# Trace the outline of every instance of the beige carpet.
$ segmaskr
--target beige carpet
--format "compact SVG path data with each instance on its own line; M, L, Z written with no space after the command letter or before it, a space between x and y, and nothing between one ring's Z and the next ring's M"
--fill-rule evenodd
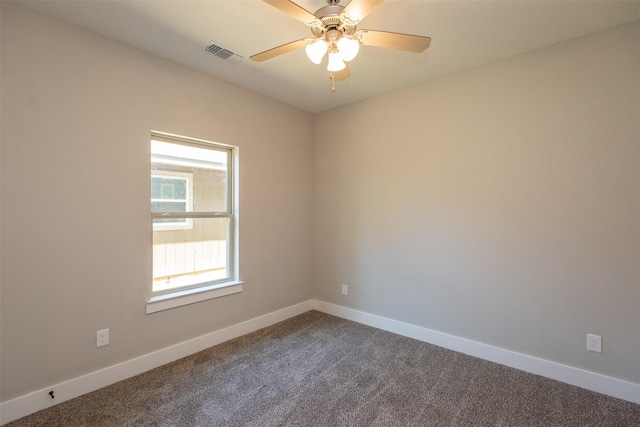
M312 311L259 331L211 348L178 361L39 412L9 424L14 426L640 426L640 406L534 375L317 312Z

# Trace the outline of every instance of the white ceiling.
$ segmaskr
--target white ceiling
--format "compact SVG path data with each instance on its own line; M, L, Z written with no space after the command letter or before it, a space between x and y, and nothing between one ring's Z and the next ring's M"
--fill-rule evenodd
M532 0L489 1L477 0L462 1L446 0L387 0L375 9L358 25L358 29L373 29L429 36L432 40L430 49L421 54L364 46L355 60L350 63L351 78L336 83L336 92L331 92L331 83L324 65L315 65L307 59L303 49L288 53L261 63L250 61L250 56L273 47L311 35L309 27L260 0L156 0L152 1L110 0L77 1L63 0L29 1L21 0L23 4L63 20L289 104L312 113L323 111L441 76L640 19L640 1ZM212 41L246 58L233 64L204 51L204 47ZM295 0L297 4L312 12L326 5L326 0ZM350 0L342 0L341 4L346 5Z

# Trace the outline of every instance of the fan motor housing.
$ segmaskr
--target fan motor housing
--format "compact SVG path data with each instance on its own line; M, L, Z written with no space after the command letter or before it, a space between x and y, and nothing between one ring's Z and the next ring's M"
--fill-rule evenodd
M341 19L340 16L345 7L337 4L339 0L334 2L328 0L326 1L330 4L317 10L314 14L323 24L322 27L312 27L311 30L313 34L316 38L321 38L331 30L337 30L346 35L352 35L355 31L355 26L349 26L344 24Z
M326 19L336 19L339 23L339 15L343 10L345 6L335 5L328 5L321 8L317 10L314 14L315 16L324 21Z

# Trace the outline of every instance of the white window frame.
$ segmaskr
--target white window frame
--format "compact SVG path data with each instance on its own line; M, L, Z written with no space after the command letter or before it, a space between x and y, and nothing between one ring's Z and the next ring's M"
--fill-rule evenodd
M187 193L184 201L186 206L186 212L191 212L193 209L193 174L183 172L167 171L152 172L151 178L157 178L180 179L186 181ZM153 227L154 231L162 231L185 230L193 228L193 222L192 218L182 218L184 221L177 223L153 223ZM152 202L157 201L169 201L171 202L180 201L179 199L151 199Z
M161 141L199 147L222 149L229 152L227 167L228 192L227 197L227 212L194 212L162 214L152 213L151 218L199 218L229 218L229 225L227 255L227 268L230 276L223 280L204 283L188 288L183 288L162 292L153 292L150 279L151 293L146 305L146 313L149 314L202 301L242 292L243 283L239 277L239 247L238 243L239 235L238 194L239 186L238 179L239 147L235 146L160 132L151 131L151 139ZM158 171L158 175L168 174L167 171Z

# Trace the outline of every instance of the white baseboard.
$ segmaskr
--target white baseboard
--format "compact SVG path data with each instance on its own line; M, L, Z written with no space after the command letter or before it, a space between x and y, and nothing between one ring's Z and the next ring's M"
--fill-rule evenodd
M244 335L314 309L326 313L470 355L625 400L640 404L640 385L588 371L473 341L422 327L317 300L309 300L178 344L57 384L33 392L5 402L0 403L0 425L4 424L38 411L131 377L221 343ZM51 399L48 394L53 389L56 398Z
M216 331L121 363L57 384L47 387L5 402L0 403L0 426L38 411L131 377L203 350L231 339L236 338L311 310L314 302L310 300ZM48 393L53 389L55 398L51 399Z
M640 384L633 383L566 365L466 339L414 325L321 301L313 300L313 309L329 314L432 344L483 359L556 380L590 390L628 401L640 404Z

